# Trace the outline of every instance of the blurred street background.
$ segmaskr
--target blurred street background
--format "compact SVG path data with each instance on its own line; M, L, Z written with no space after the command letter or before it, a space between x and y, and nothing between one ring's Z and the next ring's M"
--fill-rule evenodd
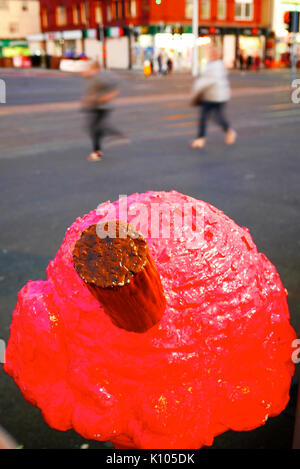
M19 290L30 280L45 279L45 270L50 259L54 258L67 229L77 217L86 214L107 200L115 201L120 196L150 190L166 191L175 190L210 203L223 211L239 225L248 227L256 245L276 267L287 290L292 324L299 336L300 327L299 286L300 278L299 193L300 94L297 90L300 64L300 0L9 0L0 0L0 206L1 220L0 243L0 350L8 340L12 314ZM4 372L0 364L0 425L24 448L112 448L111 444L87 441L72 431L58 432L46 426L40 411L26 402L14 382ZM196 136L200 110L190 105L192 87L196 75L204 70L207 64L206 46L218 45L228 71L233 94L226 110L228 118L238 137L234 146L225 145L224 136L217 126L210 122L205 149L190 149L190 143ZM92 147L80 103L84 92L84 83L80 74L87 62L97 60L102 66L107 80L119 85L120 93L113 105L112 124L129 138L128 143L105 140L103 160L95 164L86 161ZM269 419L263 427L251 432L228 432L216 438L212 449L292 449L296 404L297 372L292 383L290 404L280 416Z

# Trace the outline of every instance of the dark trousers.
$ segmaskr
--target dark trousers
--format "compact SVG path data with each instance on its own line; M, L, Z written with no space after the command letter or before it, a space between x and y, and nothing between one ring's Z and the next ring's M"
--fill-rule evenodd
M94 109L89 111L88 116L88 125L90 134L92 139L93 151L102 151L102 144L103 138L110 135L121 136L123 135L118 131L119 130L112 128L108 121L108 118L111 111L106 109Z
M206 135L207 122L210 116L214 115L215 120L222 128L226 132L229 130L230 126L229 122L228 122L224 111L225 103L211 102L205 102L201 105L200 112L200 117L198 133L198 138L204 138Z

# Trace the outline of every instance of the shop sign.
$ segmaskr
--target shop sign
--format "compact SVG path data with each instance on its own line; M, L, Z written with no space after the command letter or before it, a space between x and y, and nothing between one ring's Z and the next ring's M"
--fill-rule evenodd
M179 25L167 25L158 31L156 32L162 32L172 34L182 34L183 32L183 27Z
M7 40L3 39L5 40L0 40L0 47L28 47L28 45L27 41L21 40Z
M162 32L164 32L164 26L162 26L150 25L149 28L149 34L155 35L156 34Z
M225 28L220 28L213 26L209 26L205 27L201 26L198 29L199 36L217 35L226 34L238 34L246 36L256 36L265 35L267 32L267 30L255 27L251 28L232 28L223 27ZM160 26L156 25L151 25L149 26L138 26L134 27L134 33L137 35L142 34L144 35L149 34L154 35L158 33L181 34L193 34L192 26L188 25L183 26L177 25L164 25Z
M204 28L200 27L198 31L199 33L199 35L208 35L209 33L209 28Z
M251 28L253 29L247 28L245 29L241 29L240 32L241 35L250 36L257 36L262 35L264 34L262 30L257 28Z
M46 34L46 39L49 40L53 40L53 41L62 39L62 33L60 32L49 32L47 33Z
M110 28L106 28L106 36L111 38L115 38L122 37L124 34L124 29L121 27L108 27Z
M198 32L200 36L203 35L219 35L222 33L222 29L221 28L217 28L213 26L208 26L210 27L199 27Z
M82 37L82 31L80 30L71 30L67 31L63 31L62 34L62 38L66 40L72 40L81 39Z
M87 29L83 31L83 37L85 38L96 39L97 37L97 30L95 29Z
M45 34L39 33L41 34L35 34L27 36L27 41L33 41L40 42L44 41L46 37L45 38Z
M145 35L145 34L149 34L149 27L147 26L142 26L138 29L140 29L139 33Z
M179 26L176 26L172 27L172 31L171 29L172 34L182 34L183 32L183 27Z
M300 1L298 0L281 0L281 4L283 4L293 6L300 6Z

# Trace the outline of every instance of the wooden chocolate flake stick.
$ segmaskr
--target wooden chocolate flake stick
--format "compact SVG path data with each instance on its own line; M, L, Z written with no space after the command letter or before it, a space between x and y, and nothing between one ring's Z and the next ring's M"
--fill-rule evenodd
M115 325L128 331L140 333L145 332L159 322L165 311L166 302L160 278L155 264L149 252L146 241L133 227L124 222L116 220L96 225L92 225L82 233L81 237L76 243L73 252L73 262L76 270L91 292L98 300Z

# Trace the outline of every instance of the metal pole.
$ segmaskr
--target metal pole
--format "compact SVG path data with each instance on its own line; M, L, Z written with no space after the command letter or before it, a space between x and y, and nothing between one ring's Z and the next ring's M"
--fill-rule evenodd
M292 31L292 38L291 59L291 82L292 84L296 77L297 57L297 53L296 35L298 31L298 17L297 8L295 5L295 10L293 18Z
M101 45L102 53L102 66L105 70L106 68L106 50L105 37L105 33L103 24L99 24L99 37Z
M198 36L199 18L199 0L193 0L193 33L194 37L193 56L192 69L192 73L194 77L198 75L198 53L197 40Z
M89 5L88 0L86 0L84 3L84 11L85 15L84 22L85 29L87 30L89 26ZM85 53L85 42L84 31L82 31L82 37L81 41L82 45L82 53Z
M132 42L134 31L133 32L133 28L130 24L129 26L128 33L128 42L129 60L129 64L128 64L130 71L132 68Z

